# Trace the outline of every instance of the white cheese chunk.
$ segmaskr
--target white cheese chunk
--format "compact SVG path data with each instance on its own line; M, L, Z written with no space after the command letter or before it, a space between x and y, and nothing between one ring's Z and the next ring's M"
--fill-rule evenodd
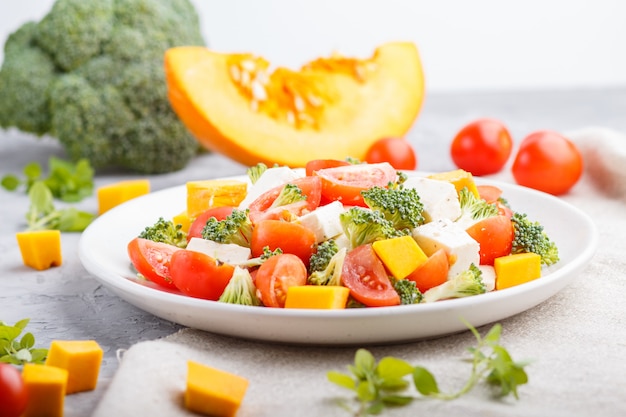
M413 237L428 257L440 248L444 248L448 253L449 258L451 262L448 278L454 277L459 273L469 268L472 263L478 266L480 262L479 249L479 244L462 228L453 222L447 219L443 219L428 223L418 227L413 230Z
M222 262L233 265L237 265L245 263L250 258L251 254L250 248L245 247L235 244L230 244L220 243L205 239L194 237L193 236L185 249L203 253Z
M334 238L335 242L337 245L339 249L346 248L344 249L350 250L351 246L349 238L342 232L341 234L335 237Z
M456 189L454 185L450 182L415 176L407 179L404 184L404 188L412 188L416 190L424 207L423 214L426 222L436 221L442 219L448 219L453 221L461 216L461 210Z
M338 201L334 201L326 205L319 207L313 211L302 216L298 219L299 223L313 231L316 237L317 243L330 239L342 233L342 228L339 217L344 210L343 205Z
M496 275L494 266L489 265L478 265L478 268L482 271L481 277L485 286L486 292L494 291L495 287Z
M288 167L273 167L267 169L257 180L255 183L248 187L248 191L246 196L240 204L239 209L245 209L249 207L251 203L264 193L276 187L302 177L304 174Z

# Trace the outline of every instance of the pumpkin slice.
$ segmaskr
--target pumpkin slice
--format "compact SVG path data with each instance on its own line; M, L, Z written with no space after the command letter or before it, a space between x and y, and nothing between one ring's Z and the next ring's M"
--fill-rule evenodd
M302 167L311 159L341 159L352 157L363 160L367 150L373 142L384 137L403 137L411 127L422 105L424 93L423 71L417 49L414 44L407 42L397 42L381 45L368 59L355 59L334 55L329 58L320 58L304 65L298 72L280 67L272 71L268 60L248 54L224 54L202 47L175 47L165 53L165 68L170 104L181 120L204 147L227 156L245 165L253 165L259 162Z

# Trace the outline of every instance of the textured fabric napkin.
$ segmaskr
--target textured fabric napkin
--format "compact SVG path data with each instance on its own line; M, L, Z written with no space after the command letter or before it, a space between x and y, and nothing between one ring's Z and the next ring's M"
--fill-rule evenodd
M432 416L626 416L626 321L626 264L624 253L626 228L626 136L599 127L571 133L567 135L580 146L585 158L586 169L582 179L564 199L589 214L599 228L600 242L596 256L571 285L538 306L501 322L503 326L502 342L516 360L533 360L528 369L529 383L519 388L520 399L494 400L488 387L481 386L458 400L447 402L427 399L419 400L409 406L385 411L388 416L412 416L420 414ZM193 360L249 378L250 385L238 416L347 416L352 415L337 405L337 399L351 399L350 393L328 382L325 375L328 370L344 371L354 358L356 347L324 347L279 345L241 340L190 329L185 329L164 339L138 343L123 353L118 370L95 412L96 417L149 415L154 416L180 416L193 415L184 410L182 397L185 386L187 360ZM434 373L442 390L451 391L460 388L469 374L469 364L461 360L467 357L465 349L476 342L469 331L441 338L391 346L365 346L379 359L386 355L393 355L424 366ZM500 180L512 181L508 173L492 177ZM489 326L479 329L483 334Z

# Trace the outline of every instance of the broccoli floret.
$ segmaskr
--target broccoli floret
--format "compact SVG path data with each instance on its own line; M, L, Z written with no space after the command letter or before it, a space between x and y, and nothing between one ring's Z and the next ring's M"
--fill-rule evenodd
M257 181L261 176L268 168L266 164L262 163L259 163L255 165L248 168L246 172L252 184L255 184Z
M512 254L530 252L535 253L541 256L541 262L548 266L553 264L559 261L559 255L557 246L548 236L543 227L540 223L529 219L526 214L517 212L512 215L511 220L514 227L514 237L512 245Z
M266 260L273 256L282 254L283 250L280 248L276 248L274 251L270 250L269 246L265 246L263 249L263 253L258 257L249 259L245 262L238 265L242 267L250 268L262 265Z
M455 221L465 229L469 228L474 224L486 218L498 215L499 211L496 204L492 203L489 203L485 200L475 196L466 186L459 191L459 200L461 211L461 216Z
M151 226L147 226L139 235L139 237L157 242L160 242L183 248L187 247L187 234L182 229L182 224L174 224L174 222L161 217Z
M341 248L330 258L326 266L323 270L316 270L312 272L308 278L308 283L312 285L318 285L341 286L341 275L345 259L347 252L347 248Z
M316 252L310 257L309 264L309 273L312 273L316 271L323 271L328 265L331 259L339 250L339 248L335 240L329 239L318 244L316 248Z
M231 214L224 219L219 221L213 217L208 219L202 231L202 238L220 243L232 243L249 248L252 234L252 224L248 215L248 210L242 210L234 209Z
M379 187L373 187L361 193L366 204L373 210L380 211L386 219L392 222L394 227L399 230L406 229L412 229L426 222L423 215L423 205L416 190L411 188L407 189L397 188L392 189Z
M247 269L236 266L234 270L233 275L224 290L218 301L223 303L236 304L250 306L260 306L261 302L256 293L256 288L249 272Z
M416 304L420 303L423 299L423 295L417 287L415 282L407 279L400 279L400 280L392 278L391 282L392 282L394 288L400 297L401 305L405 305Z
M486 288L482 279L482 271L472 263L468 269L458 274L444 283L425 291L423 301L426 302L433 302L446 299L466 297L486 293Z
M379 240L401 236L406 233L395 229L392 222L386 219L381 212L369 209L358 207L352 207L348 210L343 212L340 216L340 221L342 228L350 243L350 248L353 249L359 246Z
M27 22L7 39L0 79L0 128L12 127L41 136L47 134L56 137L74 162L84 157L97 169L112 167L144 173L163 173L182 169L199 150L199 145L169 106L162 56L168 48L183 45L204 45L196 12L190 0L57 0L47 15L39 22Z
M270 208L280 207L300 201L306 200L307 196L303 194L302 190L295 184L287 183L282 189L280 193L277 197L272 204Z

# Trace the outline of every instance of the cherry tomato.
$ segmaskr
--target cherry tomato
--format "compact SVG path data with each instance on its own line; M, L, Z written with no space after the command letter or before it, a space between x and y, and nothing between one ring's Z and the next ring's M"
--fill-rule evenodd
M509 218L511 218L513 213L512 210L503 203L500 198L502 194L502 190L496 186L490 185L477 185L477 189L480 197L489 203L495 203L498 208L499 214L507 216Z
M502 215L497 215L482 220L471 226L466 230L469 235L479 243L480 264L485 265L493 265L495 258L502 256L510 255L514 233L514 228L509 217Z
M400 304L400 299L398 294L393 287L382 262L377 256L371 244L360 246L348 252L344 261L341 278L343 285L350 289L351 296L358 301L369 307L391 306Z
M518 184L555 195L560 195L566 193L577 183L583 172L583 158L577 147L569 140L556 132L546 131L538 131L527 136L521 143L512 167L513 176Z
M429 257L427 261L406 277L408 279L415 282L418 289L422 292L446 282L449 269L449 264L448 253L443 248L437 250Z
M368 189L375 186L386 187L390 182L394 182L397 177L396 169L387 162L374 164L360 164L323 169L318 170L315 174L321 178L322 182L322 196L332 201L335 200L341 201L344 205L353 205L366 206L360 191Z
M311 230L300 224L278 220L273 220L263 220L256 224L253 230L251 240L251 252L253 257L257 257L263 254L263 248L267 246L273 251L278 248L282 249L283 253L293 254L299 257L307 267L309 263L309 260L315 249L316 239L315 234Z
M468 124L457 133L451 144L451 157L458 168L466 170L474 175L479 176L497 173L503 168L511 154L513 142L509 131L501 122L491 119L479 119Z
M216 301L219 299L232 276L235 268L231 265L219 262L215 259L203 253L187 250L181 250L174 253L171 258L170 269L172 281L183 294L193 297Z
M0 363L0 417L20 417L26 409L28 401L28 393L19 370L13 365L6 363Z
M410 142L402 138L383 138L373 143L366 153L365 160L368 163L372 163L389 162L396 170L416 170L418 161L416 153Z
M199 215L190 226L187 237L188 243L192 237L202 238L202 232L208 220L213 217L219 221L223 220L232 213L233 207L227 206L217 207L211 208L204 212Z
M305 168L306 175L309 176L314 175L314 172L320 170L320 169L331 168L350 165L350 163L346 161L342 160L328 159L315 159L317 160L312 160L306 163Z
M176 288L172 281L170 273L170 265L172 254L182 249L171 245L153 241L146 239L137 237L130 241L127 248L131 262L137 271L147 279L157 284L167 288Z
M300 258L292 254L285 253L280 255L272 256L258 268L255 279L259 297L265 306L283 308L284 306L288 288L292 286L301 286L306 285L307 277L307 268Z
M272 205L286 185L281 185L273 188L262 194L249 205L249 212L250 220L255 224L261 220L270 219L278 220L283 219L289 220L290 215L299 216L307 212L313 211L320 205L322 185L320 178L313 176L307 176L289 182L299 187L306 199L298 202L276 207L272 207Z

